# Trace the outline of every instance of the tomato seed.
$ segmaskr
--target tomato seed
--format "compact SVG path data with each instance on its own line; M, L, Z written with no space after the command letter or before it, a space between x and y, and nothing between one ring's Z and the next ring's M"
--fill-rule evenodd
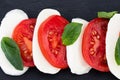
M93 55L95 54L95 52L93 48L90 48L90 54Z
M35 27L33 25L29 25L31 26L29 27L33 29Z
M53 54L55 51L54 49L51 50Z
M58 52L59 51L55 50L55 54L58 54Z
M25 50L24 52L26 55L27 51L27 50Z
M91 51L90 54L93 55L96 53L93 51Z
M51 31L48 31L50 32L47 34L51 35L55 32Z
M95 37L98 39L100 39L100 36L98 35Z
M58 51L54 49L52 49L52 53L57 54L58 54Z
M92 31L92 35L96 35L98 33L95 31L96 30Z
M89 43L92 44L92 45L96 43L92 41Z
M95 50L92 48L91 47L90 52Z

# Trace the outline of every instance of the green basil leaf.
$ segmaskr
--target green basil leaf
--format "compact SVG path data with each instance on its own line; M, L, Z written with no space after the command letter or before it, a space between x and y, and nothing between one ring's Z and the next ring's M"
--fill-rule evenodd
M115 59L117 64L120 65L120 37L119 37L116 44L115 51Z
M77 39L81 31L82 24L73 22L68 24L67 24L64 29L62 36L62 43L65 45L70 45L74 43Z
M103 12L98 12L98 17L101 18L106 18L110 19L114 14L118 13L118 11L107 12L101 11Z
M15 41L8 37L3 37L1 41L1 47L6 57L13 66L18 70L23 70L23 65L22 60L20 55L20 51L18 46L15 42Z

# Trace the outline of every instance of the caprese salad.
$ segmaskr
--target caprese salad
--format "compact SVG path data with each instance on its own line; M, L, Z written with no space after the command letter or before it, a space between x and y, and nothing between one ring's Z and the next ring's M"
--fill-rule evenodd
M0 64L1 68L6 74L11 75L20 75L24 73L28 70L28 67L23 65L21 62L22 61L20 57L18 56L21 54L15 52L19 52L19 49L18 47L14 47L16 46L15 43L9 38L12 38L12 34L16 26L23 20L28 19L28 17L26 13L21 10L15 9L16 10L12 10L7 13L1 22L0 33L1 34L0 37L1 44L0 45L1 45L0 52L0 59L1 57ZM3 52L2 48L3 46L4 50ZM19 63L19 65L16 64ZM17 50L18 50L18 51L14 51ZM8 55L8 59L7 57ZM7 48L4 48L5 47ZM11 52L8 52L9 51ZM16 61L18 62L15 62Z
M61 69L65 69L69 67L72 73L80 75L87 73L93 68L99 71L106 72L107 72L111 71L116 77L120 79L119 70L120 66L120 40L119 38L120 32L119 28L120 24L118 23L120 19L120 13L119 15L116 11L110 12L99 12L98 14L98 18L93 19L89 22L83 19L79 18L73 18L71 22L70 23L67 19L63 18L59 12L59 11L52 9L43 9L39 14L37 18L38 19L32 18L28 18L27 14L23 11L18 9L14 9L14 10L9 11L5 16L1 22L0 33L0 56L1 60L0 61L0 66L1 68L6 74L16 76L24 74L28 69L29 67L33 67L36 66L38 70L39 70L44 73L50 74L54 74L58 73Z

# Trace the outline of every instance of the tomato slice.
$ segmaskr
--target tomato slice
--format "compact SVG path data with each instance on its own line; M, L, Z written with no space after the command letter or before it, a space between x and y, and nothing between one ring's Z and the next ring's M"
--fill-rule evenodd
M21 56L23 61L24 66L33 67L34 65L32 55L32 42L34 27L35 27L36 19L32 18L30 19L28 19L24 20L17 25L13 32L12 36L14 40L15 40L18 45L20 49Z
M100 71L107 72L109 71L106 59L106 54L105 49L106 51L105 46L105 41L107 28L108 22L110 20L106 19L100 18L96 18L91 21L89 23L85 30L83 35L82 46L82 50L83 56L86 61L89 65L95 69Z
M49 63L54 66L58 68L66 68L68 67L66 57L66 45L65 47L62 43L62 39L61 38L64 28L68 23L68 21L62 17L57 15L52 15L54 16L51 16L40 25L38 32L38 40L40 48L42 52L42 53Z

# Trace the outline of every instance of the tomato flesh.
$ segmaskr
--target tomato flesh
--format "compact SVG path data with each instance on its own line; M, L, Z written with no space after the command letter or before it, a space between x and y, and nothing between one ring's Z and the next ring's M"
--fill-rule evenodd
M89 23L85 30L83 35L82 46L82 50L83 56L87 63L93 68L97 70L105 72L109 71L106 59L106 54L105 49L106 51L105 46L105 41L107 28L108 22L110 20L106 19L100 18L96 18L91 21Z
M54 66L58 68L66 68L68 67L66 57L66 46L62 44L62 40L61 38L64 28L68 23L68 21L62 17L57 15L52 15L54 16L51 16L40 25L38 32L38 40L40 48L42 52L42 53L49 63Z
M13 41L14 39L18 45L20 49L21 56L23 61L24 66L31 67L35 66L34 65L32 54L32 43L33 33L36 21L36 19L32 18L30 19L26 19L19 23L14 30L12 37L13 37Z

